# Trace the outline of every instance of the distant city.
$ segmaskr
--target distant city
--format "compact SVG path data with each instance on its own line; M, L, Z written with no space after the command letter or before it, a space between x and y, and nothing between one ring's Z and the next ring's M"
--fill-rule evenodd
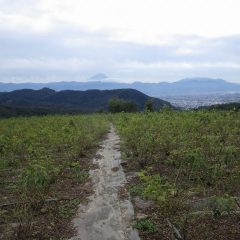
M240 102L240 93L236 93L228 94L230 93L223 94L225 93L218 93L220 94L191 95L183 95L169 96L165 96L161 97L162 99L167 101L171 103L173 105L177 107L179 107L183 109L188 109L197 108L203 106L208 106L217 104L221 104L235 102Z

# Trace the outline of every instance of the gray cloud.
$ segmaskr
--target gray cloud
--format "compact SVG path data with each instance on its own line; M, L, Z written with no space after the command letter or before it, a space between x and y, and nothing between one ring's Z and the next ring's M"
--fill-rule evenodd
M21 29L23 31L0 29L0 80L5 82L12 81L58 81L85 80L92 75L99 72L104 72L113 78L123 81L147 81L151 82L166 81L173 81L183 77L203 76L210 77L224 78L231 81L240 82L240 40L240 36L236 36L213 39L209 39L196 36L172 36L173 40L161 45L140 44L113 40L111 38L111 32L93 32L71 27L60 23L53 31L42 33L35 33L26 29Z

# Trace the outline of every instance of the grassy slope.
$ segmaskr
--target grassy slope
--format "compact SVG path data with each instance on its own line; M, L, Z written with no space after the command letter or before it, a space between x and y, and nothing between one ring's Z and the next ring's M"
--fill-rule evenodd
M91 166L90 158L94 153L99 141L108 129L108 122L105 116L96 115L92 116L56 116L21 118L15 118L0 120L0 181L1 185L0 192L0 239L66 239L73 234L71 223L71 217L75 214L77 206L80 202L85 201L86 196L91 193L91 184L88 179L88 171Z
M172 239L172 231L168 224L167 219L178 228L182 236L185 235L185 239L240 239L240 231L239 227L240 217L239 212L240 150L240 120L240 112L202 111L175 112L169 111L159 113L137 114L121 114L115 117L115 122L122 139L122 148L125 157L128 161L127 171L138 171L139 175L130 182L129 188L134 199L139 195L142 199L154 201L149 208L136 207L136 212L147 214L148 218L137 221L135 226L140 229L142 239Z

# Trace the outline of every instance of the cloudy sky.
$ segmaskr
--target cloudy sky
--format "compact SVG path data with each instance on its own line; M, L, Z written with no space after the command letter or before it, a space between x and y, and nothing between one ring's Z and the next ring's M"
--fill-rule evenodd
M195 77L202 77L223 78L229 81L240 83L240 0L234 0L10 0L0 0L0 82L24 82L28 81L37 82L63 81L84 81L96 73L104 73L116 81L128 82L139 81L149 82L174 81L184 78Z

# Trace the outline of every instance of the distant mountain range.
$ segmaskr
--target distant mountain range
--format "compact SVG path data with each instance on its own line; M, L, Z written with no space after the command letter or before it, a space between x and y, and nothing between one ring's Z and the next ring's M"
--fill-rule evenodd
M0 105L4 106L13 107L45 108L52 109L57 109L66 111L66 109L71 110L85 112L93 112L101 110L106 112L108 108L108 103L110 99L115 98L119 98L125 100L129 100L134 102L138 105L138 110L143 110L145 103L150 97L136 90L132 89L103 90L96 90L78 91L66 90L57 92L54 90L48 88L44 88L40 90L31 90L29 89L17 90L10 92L0 92ZM153 98L154 109L159 109L165 105L172 107L170 103L157 98Z
M120 83L112 81L106 75L101 73L96 75L92 77L86 82L63 82L41 83L0 83L0 92L5 92L22 89L31 89L38 90L46 87L52 89L56 91L69 90L79 90L83 91L93 89L105 90L120 89L135 89L144 93L150 96L157 97L169 96L174 95L199 95L206 94L221 93L240 92L240 84L235 83L231 83L221 79L199 78L183 79L179 81L171 83L164 82L156 83L145 83L141 82L127 83Z

